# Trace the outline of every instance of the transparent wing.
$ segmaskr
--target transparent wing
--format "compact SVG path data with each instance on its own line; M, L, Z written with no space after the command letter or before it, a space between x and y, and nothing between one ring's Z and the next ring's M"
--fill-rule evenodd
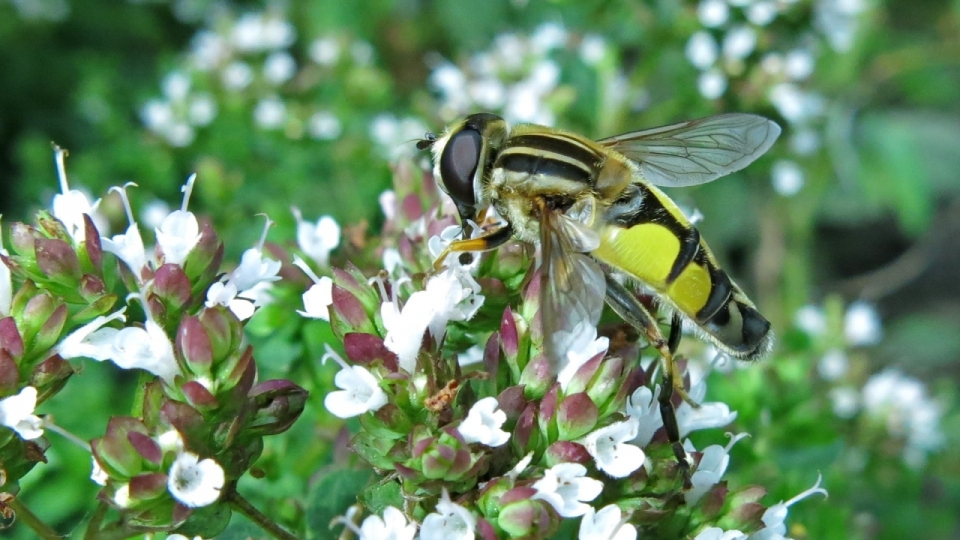
M668 187L681 187L705 183L745 167L767 151L780 134L781 128L771 120L759 116L747 114L724 114L677 124L629 133L600 140L599 143L617 151L638 164L645 179L653 184Z
M601 315L605 299L605 284L603 272L597 263L584 253L597 247L599 240L595 232L573 219L558 212L545 211L541 223L541 316L546 354L551 363L552 372L555 376L567 362L567 351L584 342L584 336L595 330Z

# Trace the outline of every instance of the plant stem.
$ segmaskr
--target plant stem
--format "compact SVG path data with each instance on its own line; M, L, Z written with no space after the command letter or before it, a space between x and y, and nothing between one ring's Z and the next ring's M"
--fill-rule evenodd
M296 537L286 531L273 521L254 507L233 488L227 494L228 501L235 509L276 538L282 540L296 540Z
M84 536L84 540L93 540L99 536L102 522L106 514L108 507L106 503L102 501L100 501L87 526L86 532Z
M29 527L43 540L61 540L63 537L50 527L34 514L21 502L19 498L14 497L6 501L7 506L15 512L17 518Z

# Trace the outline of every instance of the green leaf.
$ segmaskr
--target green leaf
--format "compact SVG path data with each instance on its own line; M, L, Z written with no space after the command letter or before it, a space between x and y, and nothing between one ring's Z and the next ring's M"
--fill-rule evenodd
M360 501L368 510L372 514L382 515L383 511L388 507L392 506L399 509L403 507L404 500L402 496L399 482L394 481L385 483L375 483L362 492L360 496Z
M343 469L333 471L325 476L315 485L308 498L306 510L306 515L308 530L313 532L316 538L329 538L333 536L330 530L330 522L338 516L344 515L349 507L357 502L359 493L373 480L375 474L370 470L356 470Z

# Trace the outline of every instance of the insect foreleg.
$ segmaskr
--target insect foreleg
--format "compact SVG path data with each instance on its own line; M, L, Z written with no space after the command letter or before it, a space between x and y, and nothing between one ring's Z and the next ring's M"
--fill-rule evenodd
M434 263L434 271L439 272L443 267L443 262L450 253L459 252L489 251L498 248L509 240L513 234L513 230L512 225L508 224L502 227L475 238L457 240L450 243L437 258Z

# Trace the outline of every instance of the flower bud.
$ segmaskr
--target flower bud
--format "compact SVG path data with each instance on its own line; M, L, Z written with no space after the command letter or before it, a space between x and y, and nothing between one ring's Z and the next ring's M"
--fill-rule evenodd
M50 293L43 291L30 299L27 303L18 322L18 327L25 343L32 343L35 337L47 320L57 308L58 304L54 298Z
M499 369L500 363L500 339L499 332L494 332L488 339L484 347L483 360L484 371L487 373L491 380L495 381L498 388L507 384L506 376L508 373L504 369L502 381L501 379L501 373Z
M255 410L247 426L254 435L272 435L281 433L289 429L303 411L309 393L299 386L288 380L280 379L262 382L251 388L249 396Z
M128 440L141 457L154 465L160 465L163 456L159 445L150 437L140 432L132 431L127 434Z
M538 399L544 396L550 388L554 381L554 378L551 373L551 363L545 355L540 355L527 363L522 372L518 384L525 388L525 396L529 399Z
M93 301L107 293L106 286L102 279L96 276L89 274L84 274L81 278L79 286L79 292L83 299L87 301Z
M579 393L568 396L564 399L557 410L556 420L559 440L573 440L590 432L596 425L598 418L598 409L587 393Z
M413 463L419 462L419 468L426 478L450 481L455 481L460 479L462 475L468 471L474 463L467 444L456 430L449 429L443 431L438 437L426 439L419 442L414 448L413 455L414 461L410 464L417 468Z
M522 413L528 402L524 396L524 387L520 386L512 386L503 390L497 397L499 407L507 416L508 423L517 419Z
M55 394L65 385L69 377L75 373L74 368L59 355L53 355L36 366L30 376L30 386L37 388L39 392L38 399L42 400ZM4 353L0 350L0 358Z
M130 417L112 417L109 422L104 436L91 442L91 448L98 461L110 477L131 478L141 472L143 467L143 459L131 442L129 436L130 432L137 432L149 437L148 429L140 420Z
M152 290L163 303L168 313L176 313L183 309L191 299L191 283L183 269L179 265L167 263L160 266L155 272L152 286Z
M214 307L202 309L198 315L198 319L205 331L210 343L212 351L212 359L223 359L235 353L241 345L243 336L243 325L227 307L218 305Z
M177 331L176 342L176 349L192 373L198 376L210 376L212 365L214 360L211 342L203 326L197 317L187 316L182 319Z
M17 364L9 352L5 348L0 348L0 395L11 395L17 392L19 385L19 369Z
M24 343L16 322L13 317L0 318L0 349L8 352L12 358L17 359L21 358L24 353Z
M72 237L66 228L62 221L52 216L46 211L40 211L37 215L37 223L39 227L38 232L42 232L47 238L60 240L68 243L72 243Z
M545 465L551 467L559 463L578 463L584 465L592 464L593 458L582 444L570 441L557 441L549 446L544 455Z
M382 301L376 288L368 284L366 279L363 274L357 267L349 263L344 269L336 268L332 268L334 283L350 293L358 300L367 314L371 316L379 312Z
M184 397L189 404L200 412L211 411L219 407L219 403L214 395L202 384L197 381L188 381L183 384L180 389Z
M726 529L735 529L743 531L754 531L763 527L762 516L767 509L764 505L754 502L739 505L731 509L731 511L717 521L717 526Z
M83 214L85 233L84 250L82 253L85 257L85 261L81 261L82 263L88 263L92 272L97 276L102 276L102 262L103 254L102 245L100 239L100 234L95 225L91 217L87 214Z
M43 236L33 227L25 223L17 222L11 226L11 247L16 254L29 259L35 259L34 248L34 239Z
M604 361L605 352L601 352L596 355L579 367L570 381L566 386L565 392L569 394L577 393L586 391L601 365Z
M341 339L348 333L355 332L373 334L377 332L369 314L362 303L350 292L335 283L332 288L332 303L330 311L330 319L331 327L337 337Z
M64 240L49 238L37 238L34 247L38 267L40 271L53 281L59 284L69 286L77 286L81 275L78 257L72 246Z
M38 351L44 351L54 346L60 338L69 313L67 306L61 302L53 311L40 328L33 342L32 349Z
M555 532L559 525L559 520L557 515L545 501L532 498L538 491L530 487L517 487L509 491L502 496L500 502L501 508L497 520L497 524L512 537L537 538L548 538Z
M625 375L624 370L624 362L622 358L616 357L607 357L601 364L589 386L586 391L594 403L598 404L598 407L604 407L610 399L623 385Z
M498 477L486 483L481 490L476 502L476 505L481 514L489 516L494 516L498 514L500 510L500 500L503 494L513 488L512 481L507 477Z
M219 272L224 254L224 245L210 225L205 223L202 227L199 240L186 257L183 264L183 270L193 285L194 293L206 290Z
M392 403L388 403L371 414L360 415L359 420L364 430L374 436L394 440L404 438L412 427L409 418L404 414L402 410Z
M89 321L110 311L116 302L117 296L113 294L108 294L102 296L91 302L73 316L73 320L80 322L84 322Z
M523 453L536 447L539 440L539 431L537 430L536 403L530 402L525 408L518 419L511 438L511 443L515 445L520 452Z
M167 491L167 475L163 473L154 472L148 473L140 474L130 479L129 486L129 493L132 504L135 505L140 502L152 500L164 495Z
M241 397L247 396L255 381L257 373L256 365L253 358L253 346L249 346L241 353L234 353L218 366L216 378L220 383L221 394L229 389L234 395Z
M507 364L515 369L519 369L517 363L519 351L519 335L517 325L512 311L509 307L503 311L500 330L500 342Z
M160 419L167 424L175 428L182 436L187 447L201 455L214 454L214 449L209 446L209 434L212 429L200 412L185 403L168 400L163 403L160 409Z
M383 339L375 334L355 333L344 334L344 350L349 360L360 365L369 366L378 362L392 372L396 372L398 368L398 360L396 354L385 347Z

